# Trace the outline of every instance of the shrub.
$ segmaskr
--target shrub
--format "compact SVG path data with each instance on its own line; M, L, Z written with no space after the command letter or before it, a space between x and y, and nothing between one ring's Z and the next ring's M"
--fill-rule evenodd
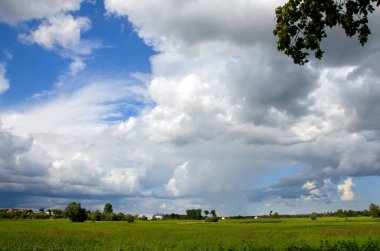
M64 211L64 215L68 218L73 222L82 222L86 220L87 218L87 214L85 209L83 208L81 208L81 204L80 203L72 202L68 204L68 205Z
M129 223L130 223L134 222L134 218L135 220L134 216L133 216L129 214L128 214L126 215L125 216L125 220Z
M206 217L205 221L208 222L218 222L218 218L213 216L211 217Z
M141 218L140 216L140 220L147 221L148 219L144 214Z
M317 213L316 212L312 212L311 216L310 214L310 219L312 220L316 220L317 218Z

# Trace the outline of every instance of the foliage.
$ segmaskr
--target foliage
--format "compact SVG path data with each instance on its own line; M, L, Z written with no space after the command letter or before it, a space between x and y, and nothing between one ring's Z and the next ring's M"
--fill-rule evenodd
M126 220L129 224L130 223L134 222L135 218L133 215L128 214L126 215L125 216L125 222Z
M113 213L105 213L104 216L104 220L107 221L116 221L116 215Z
M211 210L210 213L213 217L217 217L216 212L215 210Z
M277 47L279 51L282 51L293 59L294 63L302 65L308 62L309 51L313 51L316 58L320 60L325 52L320 48L321 40L327 36L326 31L327 27L341 26L344 30L347 36L351 37L358 34L358 40L362 46L366 43L371 32L368 26L368 14L372 13L375 9L374 5L380 6L380 0L290 0L284 5L276 8L275 12L276 16L276 27L273 32L277 39Z
M371 205L370 203L369 210L370 216L375 217L380 217L380 211L379 206L373 203Z
M206 217L207 217L210 212L208 210L204 210L204 213Z
M139 218L139 219L143 221L147 221L149 219L144 215Z
M185 211L187 212L186 213L188 217L188 219L193 219L198 220L202 219L202 209L189 209Z
M83 208L81 208L81 204L76 202L72 202L68 204L64 211L64 215L68 218L73 222L82 222L86 220L87 218L87 214L85 209Z
M112 204L108 203L107 202L104 206L104 208L103 213L106 214L113 213L113 211Z
M311 221L312 220L316 220L318 217L318 216L317 212L312 212L310 216Z
M93 221L100 221L102 220L102 216L104 216L97 210L93 212L88 215L90 220Z
M210 216L212 217L206 217L205 221L208 222L218 222L218 218L214 216Z

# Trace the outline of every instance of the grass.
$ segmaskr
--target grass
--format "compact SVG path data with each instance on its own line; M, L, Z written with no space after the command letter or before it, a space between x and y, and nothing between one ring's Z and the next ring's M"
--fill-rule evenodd
M311 249L320 249L321 241L330 245L344 241L354 241L355 245L361 245L371 240L380 244L380 220L366 217L358 217L356 218L319 218L315 221L308 219L280 219L276 220L270 219L246 220L222 220L216 223L206 223L202 221L139 221L134 223L118 222L94 222L72 223L67 220L32 220L0 221L0 250L258 250L262 249L285 250L306 250L298 247L307 247Z

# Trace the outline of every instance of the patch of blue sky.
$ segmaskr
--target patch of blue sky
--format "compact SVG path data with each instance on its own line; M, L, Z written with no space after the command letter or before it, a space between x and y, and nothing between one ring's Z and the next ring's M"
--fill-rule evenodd
M368 206L370 205L365 204L369 202L371 203L380 204L379 189L375 189L380 183L380 176L368 176L364 177L353 177L352 179L355 186L354 188L355 200L354 199L355 204L359 206L357 209L363 209Z
M6 106L11 106L24 100L42 89L49 89L55 82L58 75L62 72L62 68L67 65L68 60L61 57L52 51L48 51L37 45L29 44L24 43L18 39L19 29L14 26L9 26L0 22L0 36L3 40L0 44L0 50L2 53L1 62L6 65L6 76L9 80L10 87L8 91L0 95L1 105L0 109L6 109Z
M301 163L296 163L288 164L276 167L270 173L269 171L267 175L262 176L255 184L254 188L258 188L267 187L275 184L279 181L284 178L292 177L296 175L300 175L307 172L311 167L308 165Z

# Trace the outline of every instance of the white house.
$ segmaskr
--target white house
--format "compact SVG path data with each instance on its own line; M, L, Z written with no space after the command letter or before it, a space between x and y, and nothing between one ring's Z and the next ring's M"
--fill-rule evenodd
M138 216L139 220L140 219L144 217L144 215L147 219L148 220L162 220L164 215L162 214L141 214L139 215Z
M155 214L154 216L153 214L153 219L158 220L162 220L163 219L163 215L161 214Z

